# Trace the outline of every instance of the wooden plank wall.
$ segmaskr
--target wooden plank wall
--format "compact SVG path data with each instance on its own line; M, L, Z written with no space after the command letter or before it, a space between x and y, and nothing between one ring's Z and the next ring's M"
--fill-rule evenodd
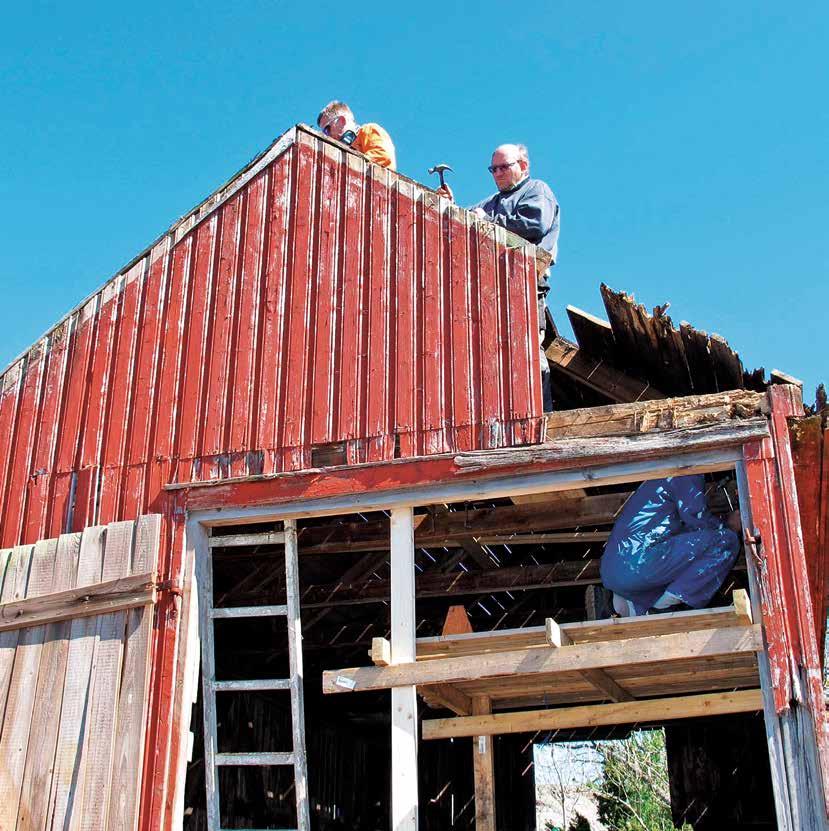
M132 831L137 827L149 685L149 648L154 609L150 603L139 607L0 631L0 828L4 831L43 831L66 828L93 831ZM135 520L88 528L83 532L0 551L0 619L5 604L49 596L74 588L91 587L116 578L150 573L156 570L161 517L154 515Z

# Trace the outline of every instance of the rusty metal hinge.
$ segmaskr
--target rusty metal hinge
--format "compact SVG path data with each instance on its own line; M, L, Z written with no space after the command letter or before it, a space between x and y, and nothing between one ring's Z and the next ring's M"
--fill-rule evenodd
M168 580L160 581L155 584L156 591L168 591L172 594L178 596L183 596L183 587L178 583L169 578Z

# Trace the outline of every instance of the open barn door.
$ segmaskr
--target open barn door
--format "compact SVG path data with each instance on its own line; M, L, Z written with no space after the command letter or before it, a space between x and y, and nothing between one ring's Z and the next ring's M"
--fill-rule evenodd
M6 831L76 828L126 830L137 828L149 691L150 647L157 587L160 516L150 515L131 521L87 528L82 532L0 551L0 827Z

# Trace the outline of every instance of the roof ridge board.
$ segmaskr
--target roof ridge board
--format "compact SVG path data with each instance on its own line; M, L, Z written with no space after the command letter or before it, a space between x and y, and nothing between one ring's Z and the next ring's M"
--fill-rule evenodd
M294 144L297 128L305 125L295 125L272 141L270 145L243 166L240 170L184 214L101 285L86 296L53 324L38 338L10 361L0 371L0 390L4 376L23 359L29 352L81 310L92 300L116 280L125 275L141 260L149 255L166 238L174 237L177 230L191 217L197 217L187 232L210 216L263 168L284 153ZM220 197L199 217L199 211L218 195ZM179 240L173 239L173 244Z

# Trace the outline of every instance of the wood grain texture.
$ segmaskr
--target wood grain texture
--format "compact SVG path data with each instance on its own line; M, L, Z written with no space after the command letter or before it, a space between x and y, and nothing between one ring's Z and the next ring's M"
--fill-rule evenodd
M64 828L68 831L76 831L80 822L78 796L82 791L85 771L84 736L97 621L93 618L84 618L71 621L69 646L62 700L47 827ZM95 526L84 530L82 535L76 582L78 586L97 583L101 580L105 527Z
M123 612L126 617L126 640L124 646L123 669L117 707L117 727L110 785L111 797L107 828L134 831L138 823L139 793L143 760L146 717L149 693L150 643L154 612L152 605ZM156 571L160 536L161 518L158 514L139 518L135 524L135 541L131 570L134 575Z
M542 730L554 730L607 725L659 722L667 720L701 717L740 712L749 712L762 709L762 695L758 689L640 701L490 715L481 715L448 719L424 720L422 727L423 740L465 736L491 735Z
M47 628L41 626L21 631L15 653L14 665L8 691L0 741L0 757L2 764L0 771L0 828L15 828L25 769L32 715L34 708L41 654ZM57 540L37 542L32 551L30 572L25 596L36 596L47 593L52 587Z
M17 831L40 831L46 827L62 699L69 648L71 624L68 620L48 624L45 630L29 738L29 745L17 821ZM72 587L75 583L81 542L81 534L63 535L57 542L51 591L56 592Z
M110 787L117 720L117 704L121 673L127 613L122 611L96 617L97 626L87 725L84 743L86 774L80 805L81 809L80 828L84 831L95 831L105 828L111 795ZM131 566L134 530L134 522L119 522L107 526L102 577L105 581L128 576Z

